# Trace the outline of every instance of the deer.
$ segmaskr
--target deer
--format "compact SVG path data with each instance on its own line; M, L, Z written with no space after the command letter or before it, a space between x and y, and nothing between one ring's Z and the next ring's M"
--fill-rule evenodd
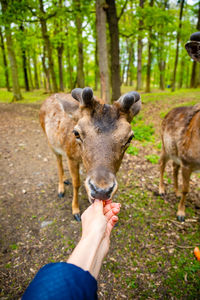
M178 107L171 110L165 117L162 123L161 135L162 143L162 151L159 163L160 167L160 174L159 193L162 197L165 193L165 190L163 178L166 164L170 158L173 162L173 178L174 190L177 197L181 197L179 204L178 203L177 219L181 222L185 222L185 202L189 189L189 184L191 173L200 171L200 104L196 104L195 106L185 107ZM195 32L190 37L190 41L185 44L185 47L190 57L195 61L200 62L200 32ZM182 184L182 190L180 193L178 186L178 175L181 168Z
M163 178L165 167L170 158L173 162L173 172L174 190L177 197L181 197L180 201L178 205L177 218L180 222L185 222L185 204L186 196L189 190L189 184L191 173L200 171L200 104L196 104L196 105L188 107L178 107L171 110L165 117L162 123L162 131L161 135L162 141L162 151L159 163L160 165L160 176L159 193L162 197L165 193ZM181 169L182 183L182 190L180 194L178 186L178 177L179 169Z
M138 114L141 108L141 99L139 93L133 91L123 95L111 105L107 104L93 96L93 90L88 87L84 88L75 88L70 94L60 93L54 94L47 98L40 108L39 115L40 124L46 135L49 146L55 155L57 162L59 182L58 185L58 197L63 198L65 190L64 185L66 181L63 167L62 158L66 154L69 171L72 179L73 192L72 207L72 213L76 221L81 221L78 199L78 193L80 185L79 167L82 162L86 172L85 186L89 202L93 203L96 198L103 201L110 201L113 197L117 190L118 186L116 178L116 174L120 166L125 152L134 136L131 126L131 122L134 116Z

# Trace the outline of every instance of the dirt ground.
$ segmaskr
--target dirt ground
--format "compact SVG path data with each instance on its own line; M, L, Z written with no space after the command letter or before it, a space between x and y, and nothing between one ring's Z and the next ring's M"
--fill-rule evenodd
M61 199L57 198L57 171L55 158L48 147L46 139L40 127L38 119L39 104L0 104L0 216L1 220L0 227L1 240L0 245L0 299L20 299L25 289L40 267L47 263L57 261L65 261L78 241L81 233L80 224L73 220L71 212L72 186L66 186L65 198ZM180 254L181 244L191 256L191 262L193 258L191 252L195 241L183 240L187 232L192 236L199 234L199 177L192 177L190 199L187 206L189 221L179 225L175 217L177 200L171 190L169 194L170 202L157 197L158 170L157 165L149 163L145 158L150 148L142 147L138 156L133 156L126 154L118 176L119 184L118 201L122 202L122 211L119 224L116 228L112 238L111 251L104 263L99 280L99 299L106 299L168 299L177 299L172 297L168 289L170 284L165 281L169 273L169 261L176 251ZM89 204L83 184L80 190L80 207L82 212ZM166 257L156 261L156 271L147 268L147 262L151 265L151 260L158 256L158 243L159 245L159 255ZM135 252L140 248L141 255ZM151 150L158 154L160 150ZM67 178L69 174L66 167ZM197 294L193 294L195 300ZM132 201L133 196L136 202ZM174 247L179 244L179 248Z

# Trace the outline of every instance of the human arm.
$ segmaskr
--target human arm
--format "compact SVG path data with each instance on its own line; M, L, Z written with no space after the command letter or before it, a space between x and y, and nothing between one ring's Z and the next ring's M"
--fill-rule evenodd
M95 200L95 202L89 207L86 210L81 217L82 221L82 236L80 241L69 258L68 262L88 271L97 279L104 258L107 253L109 249L110 239L110 235L112 230L118 219L117 215L120 210L120 203L107 203L103 208L103 202L99 200Z

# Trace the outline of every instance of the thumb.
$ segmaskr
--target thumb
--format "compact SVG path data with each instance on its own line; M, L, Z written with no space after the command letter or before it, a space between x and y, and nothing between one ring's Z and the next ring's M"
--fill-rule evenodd
M94 204L94 208L96 212L100 212L103 213L103 201L99 200L100 199L95 199L93 206Z

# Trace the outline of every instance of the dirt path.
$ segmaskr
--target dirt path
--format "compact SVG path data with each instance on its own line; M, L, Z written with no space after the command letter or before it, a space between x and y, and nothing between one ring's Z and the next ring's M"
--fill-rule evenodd
M1 207L0 215L1 219L0 230L1 238L0 275L1 299L19 299L28 284L40 267L49 262L58 261L65 261L80 237L80 224L73 220L71 213L72 185L66 187L66 193L64 199L57 199L57 172L55 158L47 146L46 140L38 122L38 113L39 105L5 104L0 104L0 201ZM140 147L139 143L135 142L140 148L140 156L126 155L121 169L119 173L120 193L117 198L123 205L120 222L114 233L110 254L104 263L99 282L99 293L100 299L129 299L142 297L151 299L154 292L160 300L166 295L170 297L170 293L166 292L167 286L161 288L170 268L168 262L160 261L161 266L154 272L149 271L146 264L158 255L152 235L156 232L164 242L163 255L170 255L169 248L172 255L175 250L175 246L170 248L166 245L173 245L172 240L179 244L176 234L181 237L186 231L196 235L198 231L197 220L199 216L198 201L198 193L199 177L193 177L191 199L188 210L189 218L194 220L190 223L173 225L177 201L171 190L172 185L170 181L170 192L168 201L160 199L157 203L157 198L154 194L157 190L158 167L150 163L145 158L151 148ZM80 205L82 212L88 205L87 197L83 185L80 190ZM184 246L189 245L190 240L186 241L179 241ZM154 291L152 287L148 285L148 280L155 283ZM164 229L167 225L169 237ZM141 257L137 256L141 248ZM158 154L159 150L151 149ZM162 273L164 280L159 279ZM151 292L145 294L151 288Z

